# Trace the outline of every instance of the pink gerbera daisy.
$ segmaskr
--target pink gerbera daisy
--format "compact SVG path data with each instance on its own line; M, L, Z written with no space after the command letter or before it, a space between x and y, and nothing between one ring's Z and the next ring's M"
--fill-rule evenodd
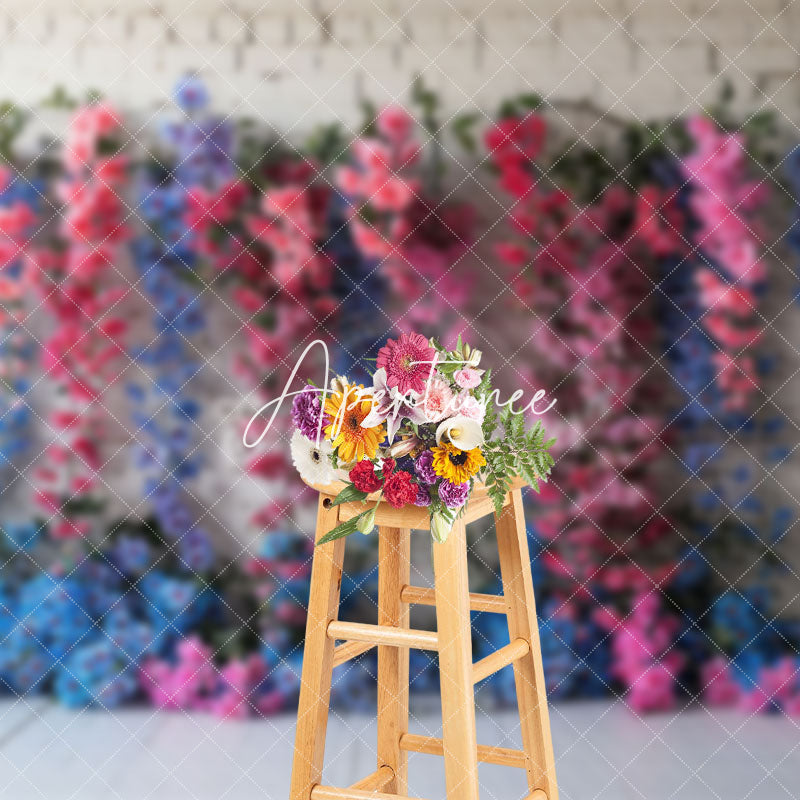
M401 394L406 395L410 392L422 393L433 368L435 351L424 336L414 333L401 335L397 341L389 339L386 345L379 350L377 360L377 368L386 368L387 384L390 388L397 388Z

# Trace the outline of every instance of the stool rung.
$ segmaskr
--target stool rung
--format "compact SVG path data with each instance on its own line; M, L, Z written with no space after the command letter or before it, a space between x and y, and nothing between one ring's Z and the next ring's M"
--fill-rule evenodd
M414 798L392 794L383 793L364 790L345 789L321 785L317 784L311 789L311 800L421 800L418 798Z
M517 638L509 644L473 664L473 683L477 683L512 663L527 655L530 651L529 643L525 639Z
M495 595L475 593L469 593L471 610L491 613L506 614L507 610L505 599L502 595ZM435 591L431 589L407 585L401 589L401 600L406 603L420 605L435 606Z
M327 633L329 638L338 640L363 642L378 645L404 647L410 647L426 650L438 650L438 636L436 632L351 622L334 621L328 624Z
M366 642L362 642L348 641L335 647L334 654L333 667L335 668L360 655L372 649L376 645Z
M527 757L523 751L513 749L483 745L478 745L477 750L478 761L525 769L527 764ZM433 755L443 755L444 751L442 739L414 734L404 734L400 740L400 748L407 751L423 753Z
M394 770L387 765L383 765L377 770L349 787L350 790L370 791L375 792L383 791L389 783L395 776Z

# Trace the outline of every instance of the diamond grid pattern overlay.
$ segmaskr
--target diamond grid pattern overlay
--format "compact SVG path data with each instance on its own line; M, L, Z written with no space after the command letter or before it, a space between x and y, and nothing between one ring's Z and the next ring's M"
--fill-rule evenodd
M155 97L165 96L164 87L151 76L151 62L170 58L158 52L165 40L190 57L193 66L210 75L232 100L226 107L229 119L241 113L259 117L268 125L273 121L270 111L255 100L278 72L289 73L292 81L312 98L307 109L291 108L293 124L283 127L279 142L290 149L307 120L318 114L334 120L344 116L339 93L356 75L366 73L381 100L403 101L411 87L412 69L397 70L402 78L374 69L388 46L400 51L399 63L413 65L442 88L450 100L447 122L460 112L483 107L479 99L490 97L498 79L510 79L519 89L542 92L542 87L520 62L522 53L543 37L555 59L560 79L544 96L549 113L575 136L576 143L587 144L616 115L643 120L636 93L647 91L650 77L661 74L671 82L676 112L689 112L705 99L723 72L751 89L756 110L775 107L792 133L798 132L789 110L780 101L781 92L796 81L797 48L785 35L794 16L793 4L736 3L740 19L731 23L730 39L742 46L718 49L717 36L728 17L722 2L664 3L675 41L658 49L657 42L649 43L649 25L658 26L662 19L649 3L549 3L535 4L495 2L467 10L447 1L412 3L400 10L373 3L356 4L345 1L307 8L298 3L256 3L244 8L221 2L211 15L205 2L145 4L133 10L128 3L71 3L69 16L48 17L48 3L21 4L9 12L9 39L23 35L32 40L39 59L52 51L49 68L58 71L68 84L82 85L84 78L75 68L75 55L89 56L99 37L105 52L125 60L126 66L103 88L112 98L134 81ZM512 373L522 387L531 388L529 379L515 366L536 332L516 352L506 353L502 343L487 337L481 325L503 297L513 292L512 282L496 270L481 244L505 221L508 212L476 177L483 164L465 164L462 155L445 144L446 157L464 174L450 192L477 191L493 211L478 242L469 245L469 258L474 259L496 285L496 293L474 317L451 306L467 336L486 351L488 360ZM641 717L645 735L627 763L611 764L613 776L606 787L597 786L597 796L617 783L633 796L644 796L627 776L627 766L654 747L665 748L697 788L698 783L706 796L719 796L697 768L693 769L665 737L665 728ZM231 494L241 482L267 503L276 499L270 489L241 470L229 451L219 446L220 434L235 421L234 411L206 427L197 423L197 447L208 448L219 461L238 476L226 491ZM89 712L79 712L59 731L53 730L35 697L21 695L4 714L9 715L21 706L39 719L113 796L124 796L103 775L103 767L70 745L70 728L79 725ZM202 358L205 369L240 398L242 406L251 408L258 398L236 386L217 364L236 347L233 335L209 355L188 338L185 345ZM599 92L609 109L582 131L570 115L570 95L581 82ZM127 736L117 752L109 754L108 762L134 742L168 773L173 774L177 766L163 762L156 746L150 746L141 735L157 712L150 712L129 727L126 717L108 710L115 723L124 727ZM184 491L203 508L201 523L207 519L242 546L231 554L231 563L244 554L248 544L217 509L225 496L210 501L188 485ZM248 91L240 90L231 68L238 59L250 59L255 52L274 64ZM95 403L124 434L124 441L107 458L104 468L139 437L104 391ZM215 279L204 284L199 295L232 315L239 332L251 320L230 306ZM775 778L774 769L753 757L753 768L760 782L750 789L752 793L769 785L780 796L793 796L794 789ZM374 753L369 724L334 710L335 719L361 746ZM708 45L707 83L696 90L686 78L698 42ZM258 791L259 762L238 764L237 754L219 748L220 755L241 769L243 791ZM622 41L639 62L635 70L620 69L615 79L607 75L602 63L615 60L613 53ZM354 48L348 43L347 14L355 12L370 20L369 35ZM514 46L497 45L491 31L507 13L518 22ZM764 326L776 332L784 345L799 355L791 341L775 327L793 306L788 303L768 314L755 308ZM149 497L131 505L107 479L102 468L95 475L106 491L115 496L133 518L146 510ZM481 67L467 78L452 69L453 62L465 56L467 40L475 45ZM760 58L747 55L753 51L770 61L758 44L766 39L780 44L779 56L772 56L769 77L755 77ZM147 145L147 127L162 108L156 108L152 116L124 129L130 148ZM793 277L793 269L781 252L785 230L772 241L761 241L775 269L780 265ZM182 714L196 732L198 743L213 742L221 722L201 722L193 715ZM760 389L759 408L781 408L776 398L800 373L800 367L770 392ZM665 507L691 483L705 480L684 463L687 478L651 512L664 520ZM261 759L267 763L270 753L292 735L269 720L261 724L275 735L265 746ZM758 483L775 485L795 504L793 489L776 474L777 467L761 465L763 477ZM340 66L332 72L315 71L304 64L323 40L326 52L320 57ZM149 303L139 284L114 264L114 277L128 288L127 294ZM189 32L208 16L212 47L197 46ZM736 738L748 720L742 719L729 728L719 723L718 750ZM24 782L26 772L36 759L33 753L30 762L8 763L10 784ZM274 30L260 23L271 13L286 21L287 40L277 41ZM31 309L24 323L25 331L37 341L37 319L45 313L41 305ZM128 14L134 33L128 40L107 35ZM51 36L65 18L75 27L75 35L62 37L60 50ZM592 729L578 731L572 725L576 741L588 742L600 761L608 759L591 740ZM321 319L315 334L328 340L333 347L341 346L331 331L329 319ZM392 333L397 320L375 303L375 312L385 320L384 338ZM786 608L797 598L797 574L778 552L774 554L784 562L793 581ZM40 416L37 404L29 405L50 438L61 436ZM33 461L18 470L17 479L31 485ZM286 370L308 342L300 340L282 365ZM422 33L427 18L443 21L435 35ZM763 181L775 187L780 164L763 174ZM550 713L571 726L566 713L556 704ZM32 91L19 100L35 107L40 97ZM2 90L19 97L21 91L10 81ZM416 718L425 733L436 735L425 719ZM122 381L135 365L130 362L119 371ZM663 370L663 357L654 360L650 370ZM581 368L592 370L591 354L581 361ZM130 222L135 220L136 210L125 200ZM661 284L650 279L653 295L661 293ZM485 797L503 797L489 787L484 787ZM718 573L717 577L737 593L737 586ZM800 746L794 721L795 741L786 758ZM588 431L574 431L578 441L586 441ZM447 303L434 282L428 289ZM50 128L46 115L37 114L38 122ZM738 506L726 509L739 520ZM426 580L417 565L413 566L419 580ZM252 626L253 619L240 619L242 626ZM551 320L536 319L543 330ZM190 787L183 785L186 796L194 796ZM556 751L557 765L566 753ZM616 698L615 704L626 705L624 698ZM654 440L664 431L652 430ZM675 535L686 538L679 529L674 528ZM775 620L764 618L765 628ZM336 758L334 746L328 757ZM360 353L348 354L357 361Z

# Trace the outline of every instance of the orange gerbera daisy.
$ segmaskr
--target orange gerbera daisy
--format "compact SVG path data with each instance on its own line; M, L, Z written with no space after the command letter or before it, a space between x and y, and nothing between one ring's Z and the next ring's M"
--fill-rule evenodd
M377 449L385 437L385 425L381 424L375 427L365 428L361 424L372 408L373 400L371 396L363 394L363 385L344 386L343 391L333 393L327 396L325 404L325 412L331 420L324 430L327 438L331 440L333 448L337 450L339 463L346 464L367 457L371 459L375 457Z

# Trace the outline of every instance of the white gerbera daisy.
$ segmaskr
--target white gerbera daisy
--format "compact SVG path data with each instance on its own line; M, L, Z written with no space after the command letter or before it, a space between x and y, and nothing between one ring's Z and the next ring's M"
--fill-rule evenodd
M290 447L292 460L302 479L311 484L324 485L332 483L336 478L330 458L332 451L332 447L329 441L325 440L320 442L320 446L316 448L316 443L305 437L299 430L295 430L291 438Z

